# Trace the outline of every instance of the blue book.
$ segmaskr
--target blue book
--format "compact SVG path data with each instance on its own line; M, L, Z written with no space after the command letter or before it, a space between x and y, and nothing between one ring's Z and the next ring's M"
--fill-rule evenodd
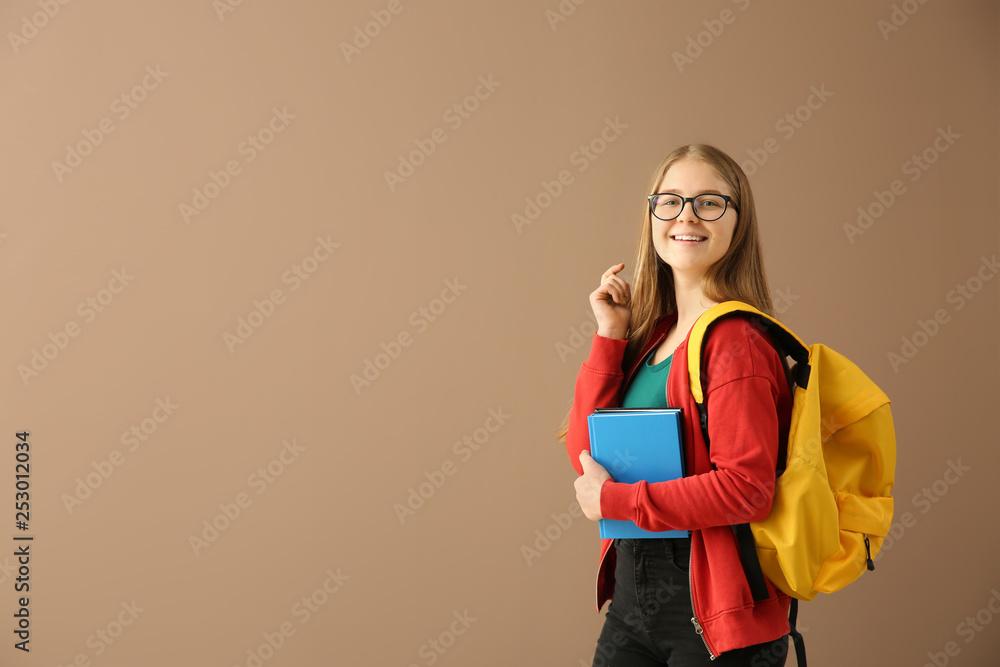
M651 483L671 480L683 477L683 457L681 443L681 408L654 409L603 408L588 416L588 423L592 457L608 470L615 482L634 483L644 480ZM601 538L646 538L687 537L689 533L685 530L660 531L656 532L641 529L632 521L601 519L599 525Z

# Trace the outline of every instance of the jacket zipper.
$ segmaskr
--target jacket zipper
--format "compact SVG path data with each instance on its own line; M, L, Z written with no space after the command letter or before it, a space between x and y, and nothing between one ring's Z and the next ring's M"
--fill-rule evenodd
M701 639L709 655L709 659L713 661L718 657L712 653L704 636L704 631L697 618L694 606L693 579L691 573L691 563L694 557L689 552L689 588L691 599L692 614L691 621L694 627L696 633ZM659 345L666 337L666 332L640 354L640 359L644 359L645 355L652 349ZM626 387L638 368L637 364L630 372L626 382L621 386ZM669 393L668 395L668 406L669 404ZM603 565L603 557L601 563Z
M714 655L708 645L703 633L703 629L696 616L694 605L693 580L691 573L691 565L693 558L693 551L689 555L689 589L691 596L692 614L691 621L694 626L695 631L702 640L710 660L715 660L717 656Z
M612 548L616 548L612 540L612 543L609 547L607 551L605 551L600 560L597 575L595 579L595 588L598 606L598 613L600 610L600 589L599 585L600 581L600 574L603 568L603 564L607 556L607 554Z
M625 381L620 388L618 398L618 403L620 407L623 398L625 389L638 369L639 365L635 363L629 373ZM599 580L604 561L607 556L606 550L599 563L598 572L595 581L595 591L597 592L598 604L600 595L599 584ZM665 339L666 333L664 332L651 346L647 345L646 349L640 353L640 360L654 347ZM613 544L608 550L615 548Z

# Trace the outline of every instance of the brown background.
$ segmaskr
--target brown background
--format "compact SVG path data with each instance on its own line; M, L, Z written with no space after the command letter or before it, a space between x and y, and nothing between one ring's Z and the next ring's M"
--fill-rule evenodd
M295 627L266 665L588 665L604 618L593 609L598 527L583 518L558 526L575 500L568 456L552 435L566 411L593 329L587 297L608 265L632 260L647 178L662 156L681 142L712 142L742 161L768 156L752 173L770 281L784 320L807 341L822 341L854 359L892 397L898 437L897 516L912 515L873 573L844 591L806 604L801 615L812 665L923 665L935 653L960 666L995 664L1000 619L970 635L964 619L994 620L987 604L1000 588L997 521L999 281L987 263L998 251L1000 5L995 2L573 2L562 0L565 21L549 23L560 2L401 2L388 24L348 61L342 50L389 2L244 2L221 14L212 2L70 2L48 18L45 1L14 0L0 7L2 81L0 269L3 273L0 486L5 555L14 550L14 432L31 431L31 653L13 650L14 557L0 558L1 665L129 665L242 665L283 622ZM276 288L285 301L232 353L223 338ZM242 492L251 504L197 556L188 541ZM179 209L232 159L240 171L187 225ZM392 191L384 175L437 129L446 140ZM572 180L534 221L518 230L511 219L566 169ZM119 438L168 398L179 407L133 452ZM340 245L295 291L281 276L314 251L319 236ZM844 231L897 178L906 189L860 237ZM239 145L270 122L275 107L295 116L251 162ZM107 118L114 129L61 178L52 166ZM70 512L64 499L117 450L121 465ZM294 439L303 450L264 488L248 479ZM480 77L499 85L457 126L444 113L476 92ZM93 639L133 601L144 611L108 646ZM890 360L939 311L944 322L903 365ZM578 150L599 137L609 118L620 132L582 172ZM423 483L429 499L401 522L395 507ZM114 101L143 83L151 88L125 119ZM303 624L293 605L319 589L324 604ZM905 163L926 150L935 161L915 182ZM52 359L26 382L18 371L46 348ZM352 387L368 360L385 366L369 387ZM89 323L78 303L114 296ZM402 334L409 342L388 365L378 355ZM102 292L121 269L134 277L120 293ZM332 595L321 592L328 569L347 577ZM72 322L81 328L58 352L51 341ZM436 302L449 279L464 287L450 303ZM484 432L492 408L509 416L495 433ZM818 109L805 109L813 88L832 94ZM938 155L933 141L949 128L958 138ZM448 629L462 613L476 620L459 636ZM786 113L807 119L789 136ZM945 474L950 462L968 468L959 479ZM971 300L951 291L971 280ZM477 452L455 442L480 437ZM675 52L698 56L678 68ZM546 547L530 560L521 547Z

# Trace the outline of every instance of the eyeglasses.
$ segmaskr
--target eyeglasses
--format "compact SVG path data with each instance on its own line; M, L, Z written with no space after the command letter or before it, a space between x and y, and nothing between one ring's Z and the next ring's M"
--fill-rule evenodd
M715 194L704 194L689 198L682 197L673 193L656 193L648 196L650 211L657 218L664 221L672 220L678 217L687 202L691 202L695 216L704 221L714 221L720 219L725 213L730 203L739 214L739 209L730 196Z

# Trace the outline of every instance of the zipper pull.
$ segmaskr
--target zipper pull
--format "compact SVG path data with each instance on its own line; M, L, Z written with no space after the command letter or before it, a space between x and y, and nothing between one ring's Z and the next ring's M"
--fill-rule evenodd
M696 617L692 616L690 620L694 624L695 632L699 635L703 635L703 630L698 621Z
M867 571L873 571L875 567L874 563L871 557L870 548L869 535L864 533L864 541L866 549L866 553Z

